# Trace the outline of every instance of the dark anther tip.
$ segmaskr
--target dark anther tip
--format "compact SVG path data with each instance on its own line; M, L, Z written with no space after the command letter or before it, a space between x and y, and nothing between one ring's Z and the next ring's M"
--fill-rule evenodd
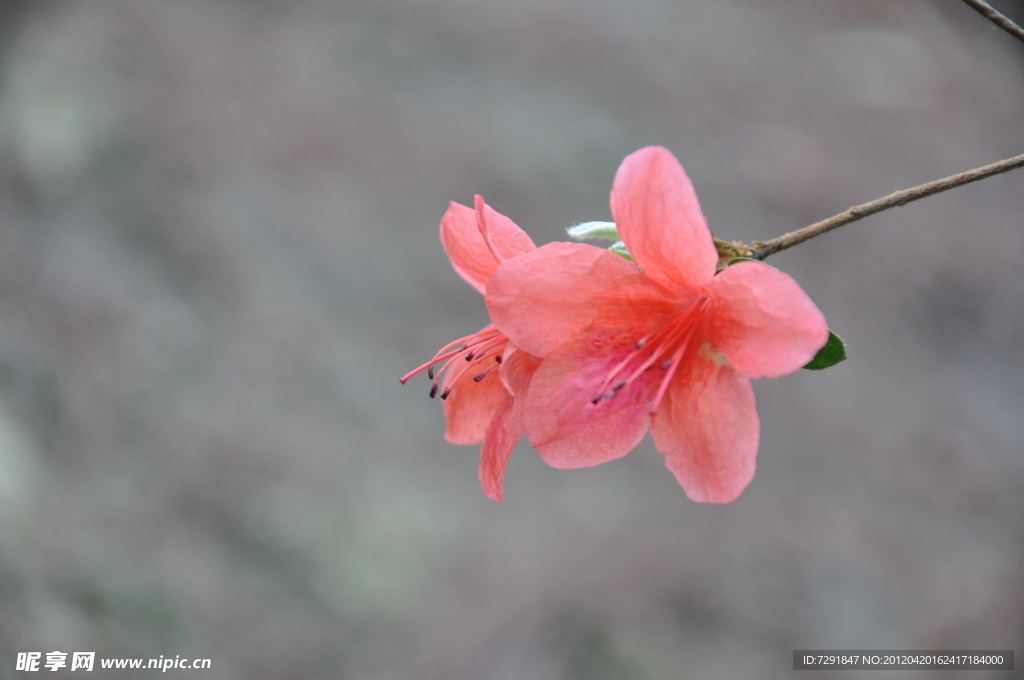
M435 398L438 390L438 387L436 384L431 387L429 394L430 398Z
M487 374L486 375L486 372L477 375L473 378L474 382L479 382L485 378Z
M502 356L500 355L496 355L495 357L495 361L500 364L501 362L502 364Z

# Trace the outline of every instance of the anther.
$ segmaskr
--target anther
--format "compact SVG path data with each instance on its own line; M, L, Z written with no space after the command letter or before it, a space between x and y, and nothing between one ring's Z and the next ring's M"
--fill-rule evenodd
M467 362L468 362L473 360L473 352L469 352L466 356L465 358Z
M672 359L668 359L660 365L661 370L667 370L671 364L672 363Z
M449 396L451 390L451 386L447 387L441 394L441 399L444 400Z
M500 364L502 363L502 356L500 355L496 355L495 357L495 361Z
M432 365L428 367L428 378L432 380L433 380L434 376L434 369L433 365Z
M477 375L473 378L474 382L480 382L486 377L487 373L486 371Z
M431 388L429 394L430 398L435 398L438 390L438 385L435 383Z
M645 345L647 341L647 339L646 338L642 338L637 342L636 347L637 351L638 350L642 349Z
M613 387L613 392L617 392L626 386L627 382L626 381L622 381Z

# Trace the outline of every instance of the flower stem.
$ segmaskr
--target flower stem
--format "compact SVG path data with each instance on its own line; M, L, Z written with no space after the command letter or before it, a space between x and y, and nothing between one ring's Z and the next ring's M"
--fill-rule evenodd
M964 2L973 8L1005 31L1023 41L1024 41L1024 28L1022 28L1007 17L999 12L983 0L964 0Z
M761 260L839 227L893 207L898 207L922 198L1024 166L1024 154L905 190L899 191L882 198L850 208L844 212L822 221L783 235L764 243L755 242L749 256L755 259Z

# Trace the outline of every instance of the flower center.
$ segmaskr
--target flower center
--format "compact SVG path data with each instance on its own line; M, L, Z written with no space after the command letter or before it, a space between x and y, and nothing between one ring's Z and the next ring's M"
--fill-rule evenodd
M635 346L605 377L591 403L597 405L602 399L611 399L643 374L649 371L656 365L663 373L650 410L652 416L657 409L690 343L709 302L708 298L698 297L690 301L677 316L665 325L638 340Z
M458 339L442 347L431 360L411 371L399 380L403 385L413 376L425 370L433 381L429 394L431 398L436 397L441 382L446 385L441 394L441 399L447 399L454 385L467 371L474 370L479 372L472 378L476 382L482 381L501 364L503 354L509 338L491 325L474 334ZM445 362L436 371L435 365ZM448 375L446 379L442 380L442 376Z

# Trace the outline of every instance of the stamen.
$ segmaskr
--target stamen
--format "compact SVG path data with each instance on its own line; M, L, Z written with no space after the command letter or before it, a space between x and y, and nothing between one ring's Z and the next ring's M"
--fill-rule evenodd
M488 367L485 371L474 377L474 382L479 382L485 378L491 372L498 367L498 364L493 364Z
M504 347L507 342L508 338L503 336L487 341L486 343L474 350L475 356L483 360L485 354L489 354L492 349L500 346L504 352Z
M678 360L681 358L687 347L692 333L689 335L679 347L676 351L671 361L671 370L668 371L662 380L651 406L650 414L654 415L671 381L672 377L676 371L679 365Z
M654 363L687 333L692 331L695 327L693 323L687 318L690 313L689 308L680 319L671 326L669 332L665 335L664 339L654 351L650 352L648 359L644 362L627 378L626 382L632 382L644 372L648 370Z
M460 351L466 347L465 341L472 336L467 336L451 342L442 347L438 351L435 355L435 359L439 355L453 349L457 351ZM461 345L458 347L453 347L456 345Z
M414 375L426 369L428 376L433 382L429 393L431 398L437 395L442 377L460 357L464 357L469 365L465 366L454 378L443 380L449 384L442 392L441 398L445 399L450 394L452 386L461 377L463 373L474 365L492 356L496 359L495 367L501 363L501 355L508 341L507 337L497 329L491 326L477 333L448 343L437 352L432 359L400 378L400 382L404 384ZM490 370L489 368L475 378L478 383ZM438 369L437 364L441 364Z
M699 324L699 320L708 304L708 302L705 298L699 305L689 326L686 336L671 358L670 368L666 373L652 403L650 411L651 416L655 414L665 393L666 393L673 376L679 367L681 359L694 335Z
M435 382L439 381L442 374L444 374L450 367L453 363L457 361L458 355L457 355L449 359L437 372L437 377L435 378Z
M433 359L411 371L401 378L400 379L400 383L404 385L411 377L425 369L432 369L433 365L434 364L449 358L455 356L464 351L464 347L463 347L450 351L442 355L440 353L433 358Z
M495 339L505 337L495 328L489 328L472 335L463 337L448 343L439 350L430 361L423 364L400 378L400 383L404 385L410 378L424 369L428 369L428 377L433 378L432 371L433 365L457 355L472 345L478 345Z
M599 398L601 395L618 373L626 367L638 354L643 345L646 345L648 338L642 338L642 344L638 342L639 348L631 352L624 358L618 364L605 378L599 388L598 393ZM657 336L665 332L662 330L655 334L655 338L661 340Z
M442 395L442 399L446 398L447 394L466 372L472 368L477 364L485 360L489 354L483 352L483 355L478 355L475 361L464 367L452 378L450 379L449 384L445 391ZM478 382L491 370L498 365L493 363L488 370L478 376L474 376L474 380ZM492 343L492 346L497 346L503 343ZM453 362L456 359L451 359L449 363ZM503 338L503 342L508 340Z
M707 300L703 298L695 298L686 305L678 316L669 323L637 341L633 350L628 352L611 370L603 379L591 403L596 405L603 399L611 399L640 376L656 365L668 373L660 379L660 383L655 399L655 409L663 396L680 360L697 328L701 317L707 305ZM649 346L651 349L643 354L640 351ZM624 378L620 376L626 369L630 369Z

